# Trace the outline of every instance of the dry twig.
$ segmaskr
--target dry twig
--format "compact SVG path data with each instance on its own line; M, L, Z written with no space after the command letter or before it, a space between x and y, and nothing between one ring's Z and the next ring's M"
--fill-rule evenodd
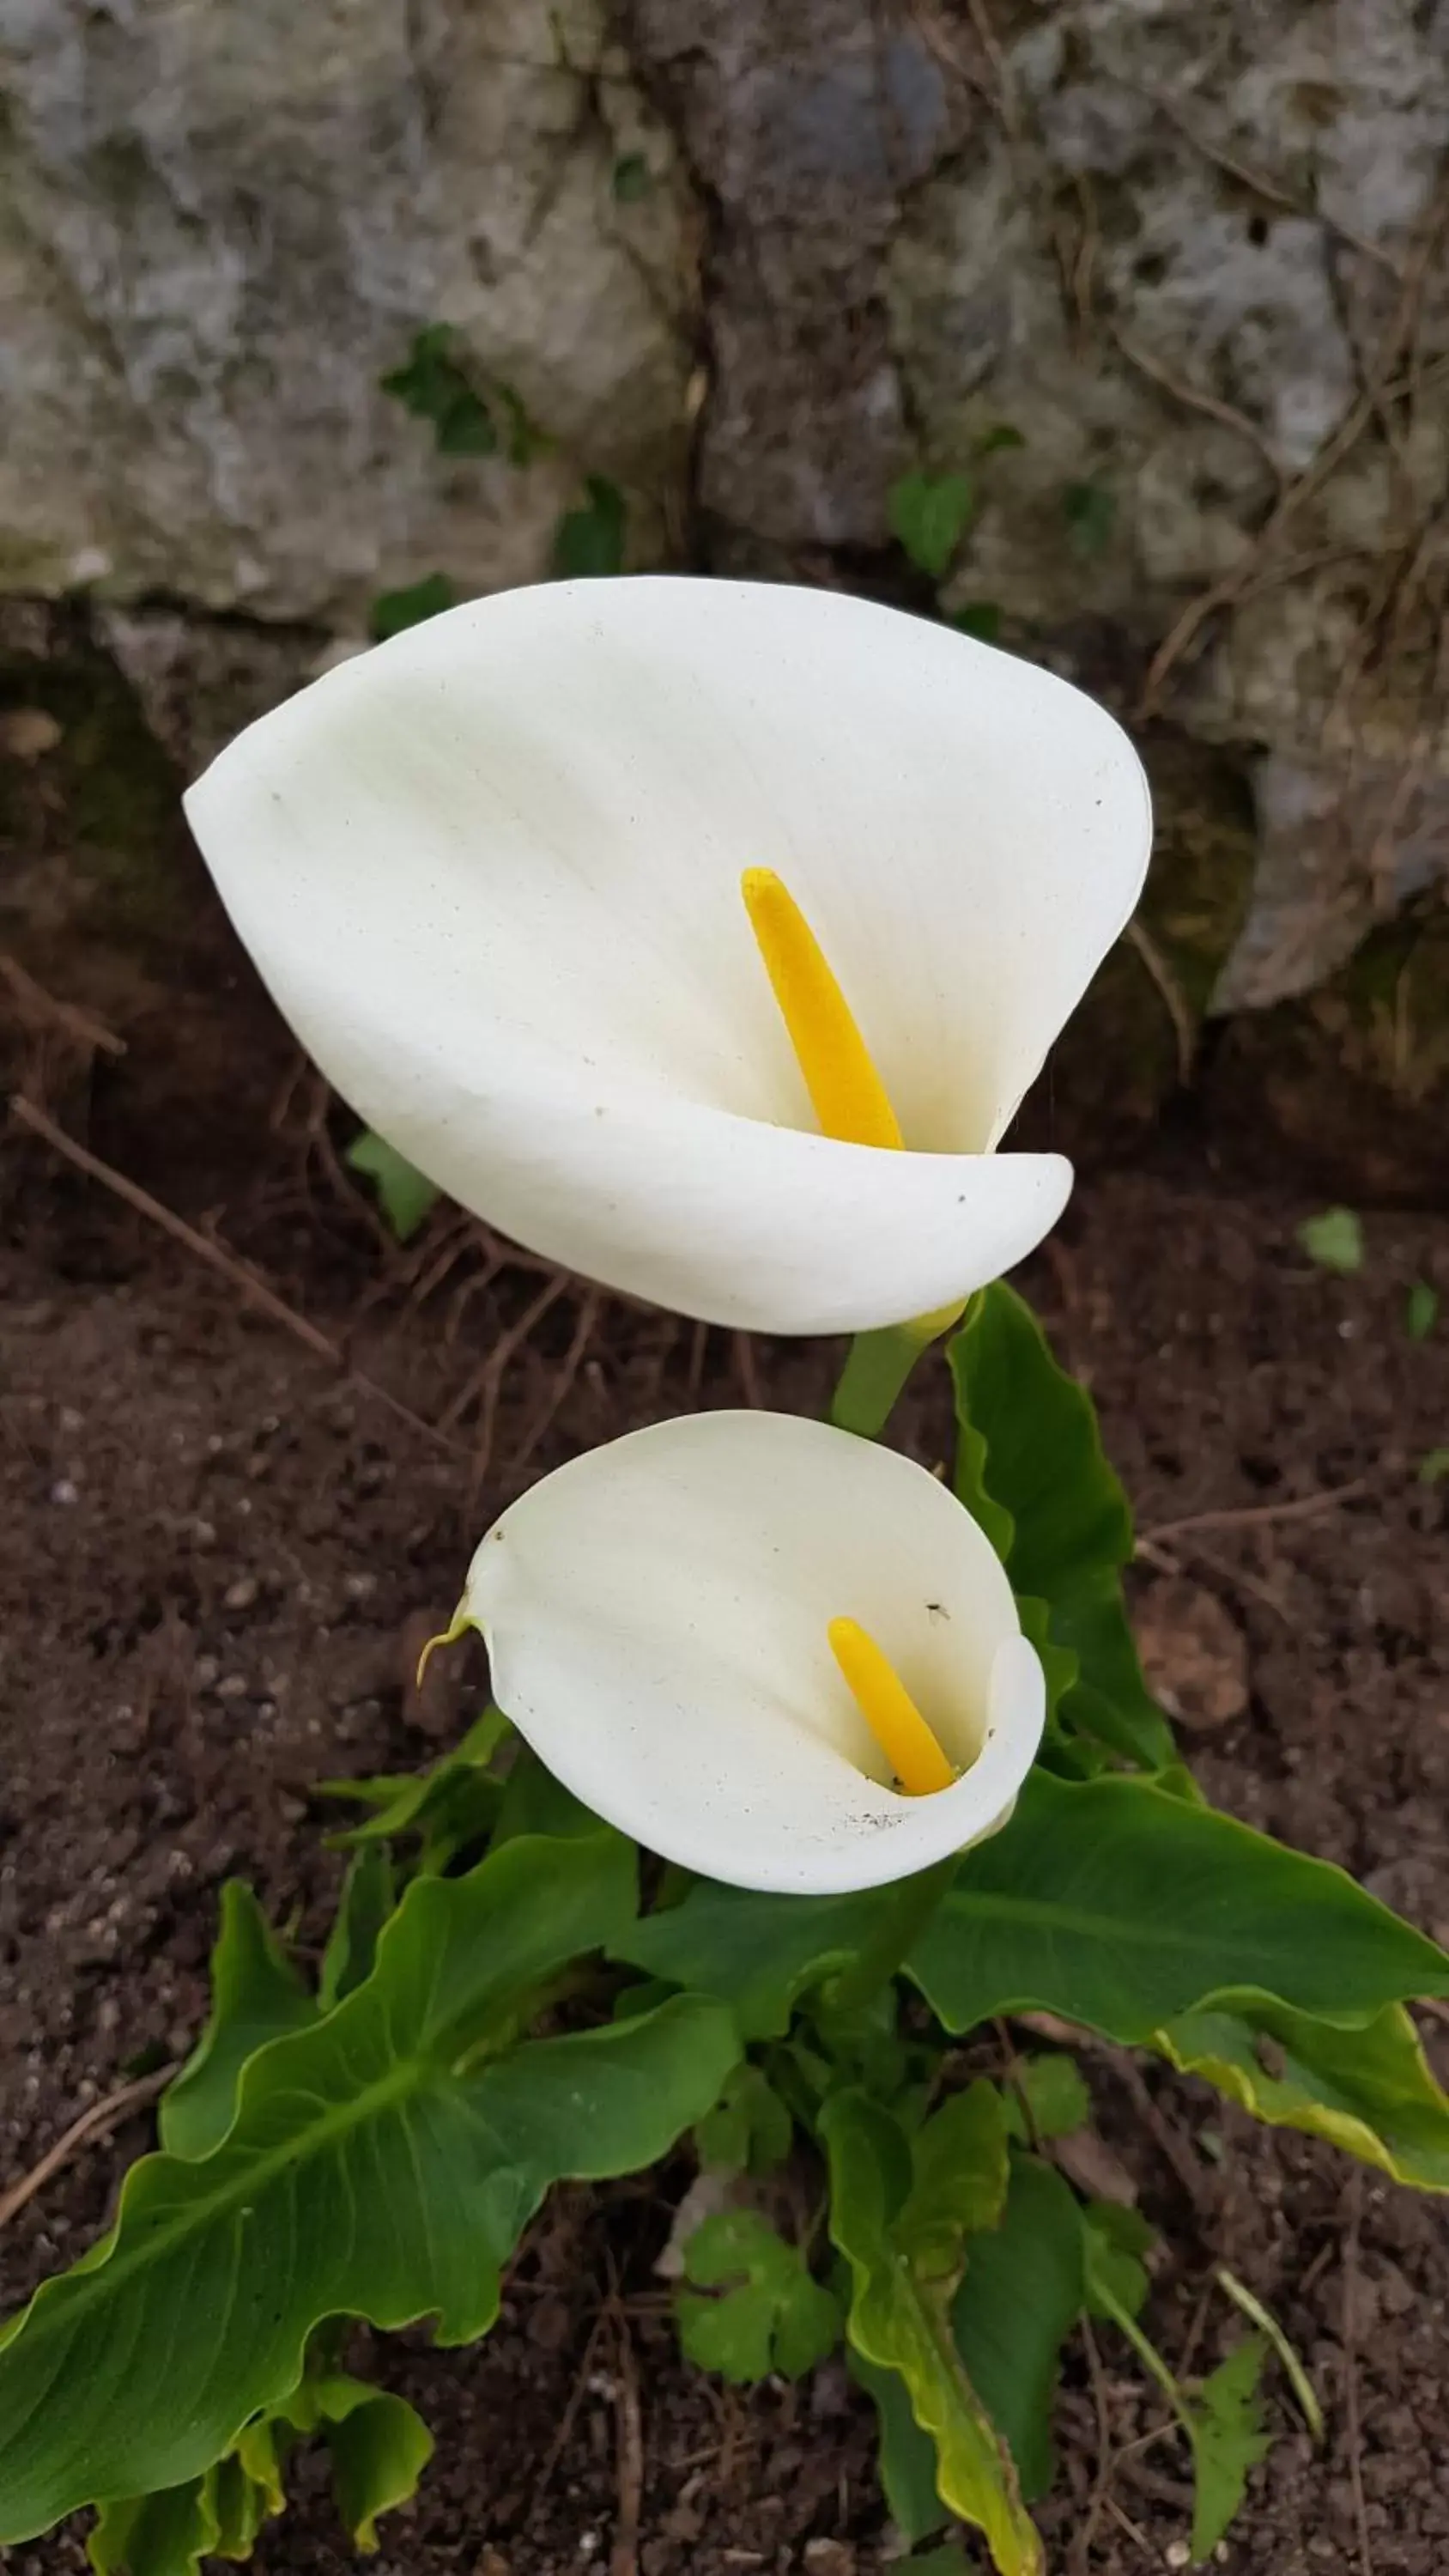
M118 1056L125 1054L125 1042L86 1009L53 996L8 952L0 952L0 977L8 984L21 1012L30 1018L50 1022L84 1050Z
M177 2063L169 2063L161 2069L128 2082L109 2095L89 2106L27 2173L0 2196L0 2228L7 2224L71 2158L77 2149L91 2139L107 2133L129 2113L156 2098L177 2071Z
M644 2478L644 2442L637 2370L627 2318L615 2305L617 2364L615 2399L617 2422L617 2513L609 2576L636 2576Z
M1363 1475L1337 1487L1325 1489L1318 1493L1276 1503L1208 1510L1154 1526L1140 1534L1137 1547L1145 1554L1165 1543L1202 1530L1256 1526L1312 1519L1368 1491L1371 1479Z
M285 1301L224 1245L194 1228L143 1189L65 1133L39 1106L22 1095L13 1095L9 1104L12 1117L85 1175L170 1236L229 1283L236 1292L315 1355L346 1376L356 1388L380 1403L432 1444L452 1449L443 1431L427 1423L373 1379L352 1367L340 1346Z

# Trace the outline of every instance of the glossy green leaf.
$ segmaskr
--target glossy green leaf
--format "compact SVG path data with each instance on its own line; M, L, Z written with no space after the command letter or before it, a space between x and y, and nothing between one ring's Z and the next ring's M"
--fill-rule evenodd
M1063 2051L1053 2051L1016 2060L1005 2095L1009 2131L1021 2144L1029 2146L1069 2133L1087 2124L1091 2116L1091 2098L1077 2062Z
M1195 2498L1191 2545L1195 2562L1209 2559L1243 2502L1249 2471L1265 2457L1271 2445L1259 2389L1268 2347L1266 2338L1255 2334L1244 2338L1217 2369L1203 2381L1188 2405L1187 2426L1194 2458Z
M216 2548L220 2535L210 2479L199 2477L165 2491L115 2500L104 2509L87 2540L87 2557L95 2576L196 2576L204 2557Z
M453 581L444 572L434 572L413 584L377 595L372 602L369 618L370 631L375 642L382 642L455 606L458 595ZM402 1229L395 1225L394 1229L402 1238ZM433 1191L428 1204L438 1195ZM366 1163L357 1168L368 1169Z
M1154 2044L1180 2071L1201 2076L1261 2120L1318 2135L1403 2183L1431 2191L1449 2192L1449 2100L1431 2072L1413 2023L1401 2005L1390 2004L1363 2027L1346 2029L1265 2000L1239 2010L1207 2010L1180 2017L1155 2036Z
M464 1878L416 1880L381 1936L374 1974L326 2019L264 2047L244 2068L235 2120L221 2145L200 2163L158 2154L131 2168L112 2233L70 2272L46 2283L0 2339L0 2541L28 2538L83 2502L179 2484L222 2455L248 2417L296 2387L309 2335L324 2317L351 2313L388 2328L431 2317L444 2344L478 2337L496 2315L500 2269L552 2181L632 2171L653 2161L716 2100L740 2044L724 2007L684 1997L627 2024L524 2042L517 2032L559 1970L619 1935L633 1905L633 1851L607 1831L586 1842L515 1841Z
M1028 1776L1010 1824L962 1857L955 1884L906 1964L945 2026L957 2032L997 2015L1030 2008L1047 2010L1123 2041L1142 2043L1180 2015L1241 1992L1262 1994L1345 2026L1369 2022L1391 2001L1449 1992L1449 1957L1331 1865L1297 1853L1212 1810L1189 1805L1136 1776L1067 1783L1040 1769Z
M390 1232L403 1244L419 1231L440 1195L436 1186L406 1160L393 1146L372 1130L364 1130L347 1149L344 1159L348 1166L371 1181Z
M1093 2201L1080 2210L1086 2311L1095 2317L1135 2321L1146 2302L1151 2282L1144 2258L1158 2240L1149 2222L1135 2209L1113 2202Z
M824 2360L840 2338L842 2315L833 2294L811 2276L798 2248L786 2242L758 2211L733 2208L705 2218L683 2248L686 2286L676 2292L676 2313L682 2349L690 2361L737 2384L755 2383L775 2372L793 2381Z
M222 1888L220 1929L211 1964L212 2004L202 2038L159 2103L158 2128L163 2149L180 2157L197 2158L209 2154L230 2128L245 2060L266 2042L306 2028L317 2019L318 2007L265 1918L254 1892L242 1881L229 1881Z
M1046 1604L1050 1642L1078 1659L1074 1678L1054 1675L1059 1721L1148 1769L1173 1760L1172 1733L1144 1682L1126 1614L1120 1573L1133 1554L1132 1519L1124 1491L1104 1455L1094 1407L1085 1389L1057 1365L1031 1307L1005 1283L999 1281L972 1299L962 1327L949 1344L960 1436L954 1488L1001 1556L1018 1596Z
M504 1788L489 1767L508 1727L500 1712L490 1708L467 1732L455 1750L424 1773L323 1782L319 1794L364 1805L372 1810L363 1822L331 1838L337 1847L358 1850L372 1844L415 1843L412 1867L416 1874L436 1874L452 1867L461 1855L484 1843L496 1824Z
M911 2184L893 2227L894 2241L918 2277L925 2279L959 2275L964 2238L997 2225L1004 2206L1008 2184L1007 2123L1003 2099L993 2084L983 2079L948 2097L911 2138Z
M895 2369L878 2366L853 2349L848 2356L851 2374L873 2399L877 2413L879 2477L888 2512L905 2539L913 2545L939 2531L950 2518L936 2487L936 2443L917 2423L906 2384Z
M492 1838L496 1848L521 1835L544 1834L552 1838L592 1837L598 1830L598 1818L563 1785L525 1742L518 1740L504 1784Z
M341 2375L304 2384L307 2412L293 2415L302 2430L320 2429L331 2457L334 2491L342 2520L355 2545L367 2555L378 2548L377 2521L379 2515L412 2498L435 2446L431 2433L411 2404L395 2394Z
M958 472L937 476L915 469L899 478L889 489L887 512L889 528L914 566L934 581L943 578L974 513L976 496L970 478Z
M322 2010L331 2010L370 1975L381 1930L395 1908L396 1892L391 1856L386 1846L377 1842L355 1851L349 1862L334 1921L324 1951L319 1977L319 2000Z
M889 1888L830 1898L765 1895L701 1880L678 1906L634 1924L614 1947L613 1957L688 1990L718 1996L732 2004L746 2038L782 2036L799 1999L827 1976L850 1966L886 1918L894 1892Z
M786 2105L760 2067L747 2063L736 2068L728 2079L719 2101L696 2127L695 2144L701 2163L720 2171L763 2175L778 2166L789 2153L794 2133L793 2119Z
M916 2423L936 2444L938 2493L954 2515L983 2532L1000 2576L1038 2576L1044 2564L1040 2541L1021 2503L1015 2469L962 2362L950 2325L957 2273L940 2268L937 2238L928 2237L926 2277L901 2239L898 2225L912 2195L913 2175L908 2142L897 2120L861 2092L842 2091L826 2102L820 2122L830 2168L830 2236L851 2269L852 2295L847 2329L850 2342L869 2364L896 2372L907 2389Z
M965 2274L952 2307L952 2328L967 2374L1015 2461L1025 2501L1033 2501L1049 2491L1054 2473L1051 2421L1062 2346L1085 2304L1082 2213L1071 2189L1053 2168L1031 2155L1013 2157L1004 2214L998 2227L967 2242Z
M1297 1229L1297 1241L1317 1265L1343 1275L1353 1275L1362 1268L1364 1259L1364 1239L1361 1219L1355 1210L1344 1207L1335 1207L1304 1221Z
M626 505L620 489L603 476L591 475L586 479L584 503L562 516L555 534L553 571L558 579L618 576L624 569L627 523Z

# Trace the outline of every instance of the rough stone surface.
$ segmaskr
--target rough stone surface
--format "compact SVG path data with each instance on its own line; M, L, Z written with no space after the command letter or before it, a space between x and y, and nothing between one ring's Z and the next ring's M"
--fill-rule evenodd
M83 585L126 603L156 592L190 604L360 628L370 596L440 566L467 591L538 577L560 509L585 471L612 475L632 497L639 542L650 546L680 487L693 342L689 203L669 137L645 105L592 0L250 0L240 9L182 0L0 0L0 77L7 99L7 148L0 180L0 588L54 592ZM421 325L450 322L481 385L510 388L557 445L530 465L437 455L431 430L379 390Z
M954 599L990 597L1018 638L1092 677L1106 650L1130 711L1163 713L1252 762L1263 860L1252 914L1215 997L1223 1008L1299 991L1344 960L1370 921L1445 868L1449 721L1441 648L1449 583L1449 279L1443 139L1449 128L1449 10L1399 0L1224 0L1207 21L1188 0L1076 0L1075 6L998 10L999 39L974 55L994 112L966 152L918 191L888 253L893 345L927 457L941 467L977 464L982 505L952 580ZM969 64L970 43L942 11L939 38ZM1023 445L984 456L983 441L1007 422Z
M1449 856L1449 0L1220 0L1206 22L1192 0L636 0L256 0L243 12L176 0L0 0L8 152L0 163L0 595L90 593L84 652L107 654L175 771L194 772L235 727L361 637L374 594L444 569L464 593L545 573L559 516L590 472L616 479L629 499L630 560L838 582L948 613L989 607L1007 644L1087 682L1133 724L1151 768L1161 830L1149 905L1062 1053L1051 1117L1087 1137L1140 1124L1198 1067L1211 1015L1266 1014L1212 1078L1333 1084L1364 1132L1388 1119L1429 1140L1449 1098L1449 1069L1403 1023L1439 972ZM447 455L378 383L429 321L451 323L472 381L504 420L513 396L553 442L529 463ZM892 539L891 487L908 468L968 475L975 506L939 596ZM63 753L1 750L26 811L60 760L72 795L101 732L27 675L18 708L63 723ZM1378 981L1407 905L1409 949L1389 1043Z

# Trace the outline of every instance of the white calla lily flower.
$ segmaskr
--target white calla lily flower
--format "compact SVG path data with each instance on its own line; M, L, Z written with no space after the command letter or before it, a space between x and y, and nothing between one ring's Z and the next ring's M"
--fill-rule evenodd
M614 1288L726 1325L800 1333L877 1328L949 1307L1023 1257L1058 1218L1071 1184L1063 1158L995 1150L1048 1049L1134 907L1151 835L1146 781L1124 733L1095 703L1039 668L924 620L836 594L783 586L641 577L539 586L466 604L343 664L240 735L188 794L188 814L234 922L283 1012L353 1108L441 1188L530 1249Z
M671 1861L737 1886L799 1894L862 1889L914 1874L1004 1825L1037 1749L1046 1713L1043 1668L1022 1632L1008 1579L988 1540L946 1487L914 1462L813 1420L743 1410L674 1419L619 1438L551 1473L504 1513L477 1548L450 1636L476 1626L489 1649L495 1699L548 1767L589 1808Z

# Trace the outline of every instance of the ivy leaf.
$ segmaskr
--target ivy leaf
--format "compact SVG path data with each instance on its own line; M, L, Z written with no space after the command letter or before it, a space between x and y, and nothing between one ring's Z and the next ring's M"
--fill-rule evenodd
M928 2239L928 2279L923 2277L898 2229L915 2181L906 2135L892 2115L859 2091L839 2091L825 2104L820 2125L830 2165L830 2235L851 2270L852 2292L847 2330L851 2344L868 2364L897 2373L908 2393L915 2422L935 2442L937 2491L950 2511L983 2533L1000 2576L1039 2576L1044 2564L1040 2540L1022 2505L1014 2467L961 2360L951 2327L952 2275L936 2273L937 2243Z
M994 2016L1030 2008L1047 2010L1121 2041L1142 2044L1180 2015L1241 1995L1272 1996L1296 2011L1361 2026L1406 1997L1449 1993L1449 1957L1333 1866L1292 1851L1211 1809L1190 1805L1135 1775L1068 1783L1039 1768L1027 1778L1010 1824L963 1857L953 1886L909 1956L907 1968L948 2030L962 2031Z
M701 2163L718 2171L759 2176L776 2168L789 2153L795 2128L789 2110L760 2068L747 2063L736 2068L728 2079L720 2100L696 2127L695 2144Z
M888 525L913 565L936 582L944 576L975 511L975 494L970 478L957 472L935 477L919 469L902 475L889 489L887 508Z
M1305 1221L1297 1228L1297 1239L1310 1258L1319 1266L1344 1275L1354 1274L1362 1268L1364 1259L1364 1240L1361 1220L1356 1211L1345 1207L1335 1207Z
M619 1836L603 1831L587 1842L518 1839L461 1879L417 1879L381 1935L373 1974L327 2017L264 2048L243 2070L235 2119L221 2144L199 2163L160 2153L131 2168L112 2233L71 2271L47 2282L0 2337L0 2540L28 2539L87 2500L176 2485L205 2471L248 2419L297 2385L307 2340L323 2318L346 2313L386 2329L432 2317L442 2344L474 2340L497 2315L500 2270L552 2182L629 2172L654 2161L715 2102L740 2046L724 2007L684 1997L627 2023L531 2041L517 2036L559 1970L619 1936L633 1906L634 1854Z
M453 607L457 602L456 586L444 572L434 572L412 585L379 594L373 600L369 616L370 630L375 641L382 642Z
M1125 1610L1120 1571L1133 1555L1132 1519L1126 1496L1103 1451L1095 1410L1085 1389L1059 1367L1028 1304L1001 1281L973 1297L964 1324L948 1345L960 1432L954 1489L1003 1559L1016 1594L1046 1603L1049 1640L1077 1657L1077 1676L1059 1693L1060 1722L1148 1769L1160 1768L1175 1757L1171 1732L1144 1681Z
M617 486L602 476L587 477L584 503L563 516L556 529L553 570L558 579L616 576L623 571L627 523L624 499Z
M396 1894L391 1856L385 1844L375 1843L356 1851L349 1862L336 1914L323 1955L319 1978L319 2000L322 2010L329 2010L365 1981L373 1966L378 1938L395 1907Z
M756 2382L775 2372L791 2380L804 2376L832 2351L841 2334L841 2308L828 2290L812 2278L797 2247L787 2243L758 2211L726 2210L703 2220L684 2245L685 2280L692 2286L676 2292L676 2311L683 2352L698 2366L737 2384Z
M952 2329L965 2369L1016 2463L1024 2499L1031 2502L1048 2492L1055 2474L1051 2427L1061 2347L1085 2304L1082 2213L1071 2189L1054 2169L1033 2156L1017 2155L1012 2162L1004 2214L998 2227L969 2240L965 2274L952 2308Z
M268 2041L306 2028L317 2019L318 2007L268 1923L253 1890L242 1881L228 1881L221 1891L220 1928L211 1963L212 2004L203 2036L160 2101L157 2124L163 2148L179 2158L205 2157L225 2136L234 2116L238 2088L246 2061Z
M1412 2020L1400 2004L1390 2004L1363 2027L1346 2029L1265 1999L1234 2010L1205 2010L1179 2017L1156 2035L1153 2044L1178 2070L1203 2077L1262 2121L1319 2135L1406 2185L1449 2193L1449 2100L1432 2075Z
M1266 2337L1256 2334L1245 2337L1203 2383L1188 2404L1188 2429L1194 2460L1196 2493L1190 2545L1196 2562L1210 2557L1238 2511L1245 2496L1249 2471L1265 2457L1271 2446L1259 2386L1268 2348Z
M825 1977L851 1964L894 1902L891 1888L827 1898L764 1895L701 1880L678 1906L634 1924L610 1955L687 1990L719 1996L732 2004L745 2038L781 2037L800 1998Z
M391 1232L401 1244L417 1233L441 1195L436 1186L417 1170L380 1135L366 1129L348 1148L344 1157L347 1166L372 1181L381 1210Z
M416 332L406 364L380 378L381 389L399 401L410 414L432 423L438 452L453 457L486 457L497 453L498 440L491 416L454 354L456 334L448 324L431 324Z

